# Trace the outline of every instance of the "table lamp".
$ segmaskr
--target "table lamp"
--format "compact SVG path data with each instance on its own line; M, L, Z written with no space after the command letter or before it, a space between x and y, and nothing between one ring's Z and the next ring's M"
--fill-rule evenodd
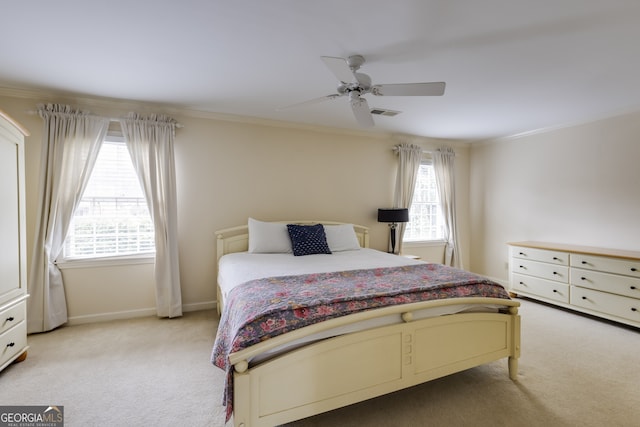
M394 208L390 209L378 209L378 222L382 222L389 223L391 244L391 253L395 253L396 237L396 233L397 223L409 222L409 210L406 208Z

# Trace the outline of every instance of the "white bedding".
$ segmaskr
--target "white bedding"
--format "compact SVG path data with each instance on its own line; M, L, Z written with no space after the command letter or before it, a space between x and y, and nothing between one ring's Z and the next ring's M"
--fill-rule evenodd
M227 254L221 257L219 263L218 281L224 300L234 287L251 280L269 277L354 270L381 267L391 267L421 263L421 261L366 248L361 249L323 254L300 256L295 256L290 253L257 253L239 252Z
M356 250L315 255L299 256L282 253L257 253L239 252L226 254L219 259L218 282L225 302L229 292L235 287L251 280L270 277L353 270L382 267L391 267L422 263L424 262L367 248ZM401 314L394 314L355 323L315 334L265 353L251 360L251 364L255 364L281 353L311 342L326 338L401 322ZM502 306L496 305L488 305L480 307L477 305L459 304L451 306L439 307L421 310L413 313L415 321L419 319L469 311L496 311Z

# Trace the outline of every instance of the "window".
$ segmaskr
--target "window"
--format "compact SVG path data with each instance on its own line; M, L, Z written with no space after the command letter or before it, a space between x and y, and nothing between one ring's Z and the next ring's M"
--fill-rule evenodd
M65 259L92 258L155 253L154 228L142 190L125 143L108 136L101 146L96 162L86 189L72 219L65 241L63 255Z
M403 241L407 242L416 241L423 241L444 240L444 224L436 182L435 174L433 166L430 160L424 160L421 164L419 168L413 200L409 212L409 221L406 225Z

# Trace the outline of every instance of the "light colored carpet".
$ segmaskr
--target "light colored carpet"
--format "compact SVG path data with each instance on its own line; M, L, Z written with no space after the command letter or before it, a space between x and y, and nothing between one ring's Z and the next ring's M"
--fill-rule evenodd
M354 427L369 426L585 426L640 426L640 330L610 323L522 299L522 352L518 382L509 381L506 360L499 361L395 393L290 424L291 427L328 426ZM189 313L178 319L145 318L60 328L54 332L29 336L30 353L24 362L12 365L0 374L0 405L64 405L66 426L224 426L222 399L223 372L209 364L209 359L218 321L213 311Z

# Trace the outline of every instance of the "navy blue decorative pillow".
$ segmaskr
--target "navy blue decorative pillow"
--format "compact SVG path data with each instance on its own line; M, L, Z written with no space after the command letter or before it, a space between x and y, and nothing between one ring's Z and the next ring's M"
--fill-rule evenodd
M327 243L325 232L322 224L310 225L300 225L288 224L287 227L292 244L292 248L294 256L301 256L315 254L332 254Z

